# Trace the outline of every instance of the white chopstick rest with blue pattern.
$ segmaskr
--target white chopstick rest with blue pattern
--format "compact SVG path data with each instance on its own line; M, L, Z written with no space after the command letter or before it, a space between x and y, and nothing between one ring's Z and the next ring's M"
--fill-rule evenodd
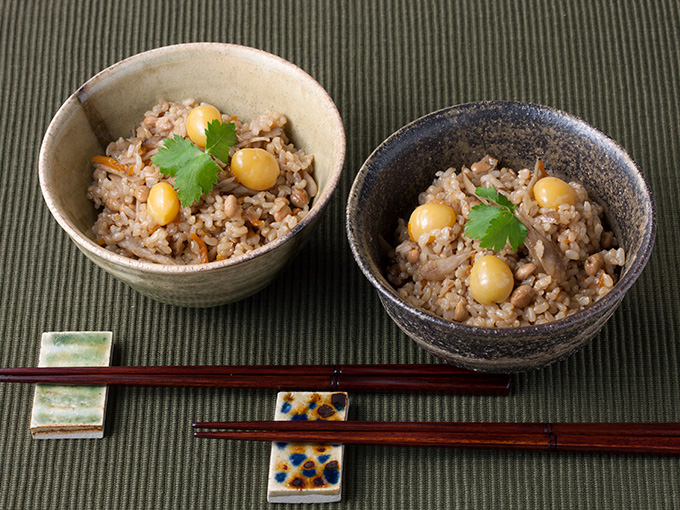
M267 499L269 503L313 503L336 502L341 500L342 486L342 473L344 446L339 445L272 442ZM274 420L346 420L349 401L347 393L343 392L279 392Z

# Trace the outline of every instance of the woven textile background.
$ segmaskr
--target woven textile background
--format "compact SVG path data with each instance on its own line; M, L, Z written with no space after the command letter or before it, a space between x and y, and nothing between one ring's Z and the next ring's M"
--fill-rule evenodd
M643 169L655 195L659 225L656 245L649 265L602 333L582 352L549 368L515 377L515 391L508 397L352 394L352 419L531 421L680 421L680 293L679 289L680 197L680 5L677 0L479 1L229 1L67 1L1 0L0 7L0 366L32 366L37 362L41 331L113 330L116 364L402 363L435 361L396 328L353 260L344 233L344 205L355 174L372 149L397 128L438 108L474 100L513 99L554 106L581 117L619 141ZM262 293L236 304L205 310L174 308L144 298L87 261L55 223L41 198L37 175L38 150L48 123L62 102L89 77L118 60L163 45L194 41L241 43L274 53L305 69L325 87L338 106L346 127L348 148L343 180L316 234L293 266ZM189 424L194 420L271 418L275 401L274 392L183 389L114 389L110 396L106 439L75 441L32 441L29 431L32 386L0 385L0 509L80 508L233 509L266 508L267 444L193 440ZM620 456L350 447L346 449L343 502L304 508L388 509L452 508L680 508L680 459Z

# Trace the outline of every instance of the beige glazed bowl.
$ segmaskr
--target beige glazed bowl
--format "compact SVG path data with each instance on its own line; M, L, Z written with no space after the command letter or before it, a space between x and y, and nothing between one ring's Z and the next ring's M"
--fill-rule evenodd
M219 305L240 300L259 291L272 281L296 255L313 230L339 182L345 155L345 133L340 115L332 100L320 84L298 67L276 56L253 48L221 43L192 43L159 48L130 57L98 73L67 99L50 123L40 150L39 175L42 193L51 213L81 251L94 263L148 297L173 305L202 307ZM92 177L91 157L103 153L106 145L117 138L130 136L147 111L161 100L178 101L187 97L209 103L242 119L250 119L266 111L278 111L288 118L288 135L295 145L314 156L314 174L319 190L308 215L290 232L240 258L197 265L171 266L127 258L104 249L95 243L92 228L97 213L85 194Z

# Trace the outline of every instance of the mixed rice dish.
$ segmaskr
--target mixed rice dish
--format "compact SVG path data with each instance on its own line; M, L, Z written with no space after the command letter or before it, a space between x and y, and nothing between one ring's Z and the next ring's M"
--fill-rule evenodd
M534 170L501 168L494 157L486 157L457 173L454 168L437 172L434 181L419 197L419 205L411 217L399 220L386 274L400 295L414 306L427 310L445 319L472 326L491 327L517 327L544 323L566 317L588 306L609 292L616 283L619 269L625 263L625 254L612 233L603 224L603 207L589 198L587 190L577 182L566 183L547 174L539 161ZM477 194L480 187L494 189L513 203L509 210L526 228L526 236L515 252L509 240L502 249L492 250L481 246L482 240L466 234L473 207L492 204Z
M284 130L288 120L280 113L268 112L246 122L219 112L211 105L200 105L191 98L179 102L161 102L151 108L129 138L121 138L110 143L106 150L106 155L93 158L93 181L88 190L88 197L99 211L93 229L97 243L107 249L124 256L164 264L193 264L232 259L241 256L282 236L292 229L308 214L311 201L318 191L313 175L313 157L291 144ZM229 150L230 163L214 158L219 166L212 189L191 203L180 202L175 191L177 177L164 174L152 159L164 146L164 141L176 135L193 141L200 150L205 150L192 136L190 119L193 112L209 107L218 113L214 117L224 124L233 123L235 127L235 144ZM259 158L264 155L270 168L264 184L247 179L250 169L246 168L242 177L236 175L234 162L243 149L256 149Z

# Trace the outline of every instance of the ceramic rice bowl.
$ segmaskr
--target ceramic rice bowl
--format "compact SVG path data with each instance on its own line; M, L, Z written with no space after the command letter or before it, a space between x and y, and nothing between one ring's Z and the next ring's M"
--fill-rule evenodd
M425 116L407 125L385 140L368 158L358 173L349 196L346 214L347 235L357 264L375 288L386 311L404 332L430 353L451 363L475 370L494 372L513 372L537 369L567 357L582 348L596 335L612 315L647 263L653 246L656 227L654 204L649 187L637 165L615 141L580 119L552 108L525 103L496 101L473 103L450 107ZM608 294L576 313L550 323L512 328L474 327L447 320L411 305L401 297L386 278L387 261L380 244L393 239L398 218L406 218L418 203L418 195L430 185L437 171L461 167L481 159L486 153L500 158L500 165L515 169L532 168L538 157L561 178L582 182L591 197L604 206L607 222L627 255L618 281Z
M130 57L100 72L69 97L50 123L40 151L39 172L42 193L52 215L81 251L95 264L148 297L173 305L202 307L220 305L242 299L259 291L272 281L293 259L315 228L338 183L344 162L345 136L342 121L335 105L323 87L301 69L278 57L253 48L221 43L191 43L160 48ZM296 146L314 157L314 176L319 189L307 216L285 235L238 258L193 265L158 264L126 257L102 248L95 241L92 228L97 212L85 193L92 180L91 157L103 153L107 144L118 137L127 137L144 117L144 113L161 100L179 101L189 97L210 103L240 119L251 119L266 111L280 112L288 118L287 133Z

